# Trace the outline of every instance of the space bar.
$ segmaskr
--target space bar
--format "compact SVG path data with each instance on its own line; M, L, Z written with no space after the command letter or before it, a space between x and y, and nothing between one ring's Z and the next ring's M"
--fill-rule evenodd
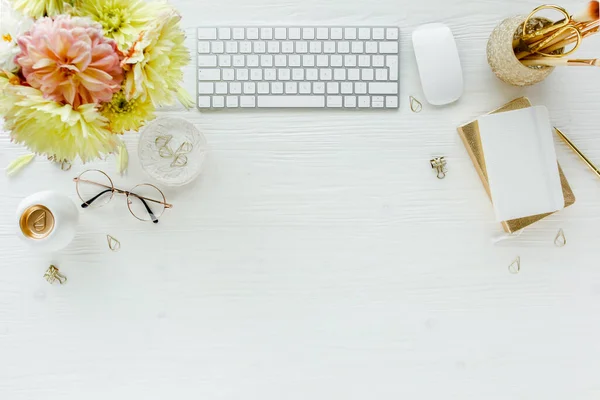
M257 107L261 108L321 108L325 107L325 96L274 96L270 96L258 96L257 99L258 100Z

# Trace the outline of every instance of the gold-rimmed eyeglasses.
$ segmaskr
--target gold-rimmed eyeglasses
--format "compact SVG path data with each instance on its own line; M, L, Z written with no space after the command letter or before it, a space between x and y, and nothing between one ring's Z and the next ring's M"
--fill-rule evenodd
M158 218L163 214L165 209L169 209L173 207L171 204L167 203L163 192L155 186L150 184L140 184L128 191L116 188L113 183L112 179L105 173L99 170L87 170L74 179L78 195L82 202L81 208L99 207L108 204L113 198L115 193L126 195L128 208L132 215L139 220L144 221L152 221L154 224L159 222Z

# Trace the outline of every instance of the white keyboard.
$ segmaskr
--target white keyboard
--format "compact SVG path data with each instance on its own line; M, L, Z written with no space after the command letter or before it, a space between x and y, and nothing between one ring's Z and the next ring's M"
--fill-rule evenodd
M381 108L395 109L399 107L399 28L395 27L202 27L197 30L198 93L197 104L200 109L260 108L344 108L348 109Z

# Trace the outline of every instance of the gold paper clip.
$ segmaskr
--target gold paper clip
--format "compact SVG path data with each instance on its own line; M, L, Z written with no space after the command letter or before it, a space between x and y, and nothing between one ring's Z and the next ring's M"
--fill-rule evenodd
M419 113L421 112L423 107L422 103L412 96L409 96L410 105L411 111L415 113Z
M521 259L519 255L509 266L508 269L511 274L517 274L520 272L521 268Z
M57 280L61 285L66 284L67 280L66 276L62 275L59 270L58 268L53 265L51 265L46 272L45 271L44 277L50 284L54 284Z
M107 235L107 241L109 249L114 252L118 252L119 251L121 247L121 243L117 239L110 235Z
M446 170L447 163L445 159L445 157L437 157L431 160L430 161L431 167L437 171L437 178L439 179L443 179L446 177L447 169Z
M561 228L558 232L555 238L554 243L557 247L562 247L566 246L567 242L563 229Z

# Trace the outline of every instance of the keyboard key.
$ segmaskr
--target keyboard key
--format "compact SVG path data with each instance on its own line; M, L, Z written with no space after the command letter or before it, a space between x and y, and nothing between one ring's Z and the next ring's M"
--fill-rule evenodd
M267 49L268 53L274 54L278 54L280 51L280 42L272 41L271 41L267 43Z
M378 81L384 81L388 80L388 71L385 69L377 69L376 72L376 78L374 78Z
M229 86L229 92L232 94L241 94L242 90L242 86L240 82L231 82Z
M356 67L357 65L357 57L354 55L346 55L344 58L344 65L347 67Z
M358 82L356 83L355 84L355 93L360 94L367 94L367 84L363 82Z
M271 55L264 55L260 56L260 65L263 67L269 67L273 66L273 56Z
M265 69L264 72L264 79L267 81L273 81L277 79L276 72L276 70L274 69Z
M273 82L271 85L271 92L274 94L283 94L284 86L282 82Z
M281 53L288 54L294 53L294 42L290 41L283 41L281 45Z
M303 54L308 53L308 42L300 41L298 42L296 42L296 53Z
M304 80L304 70L302 69L293 69L292 72L292 79L296 81Z
M385 57L380 55L374 55L372 58L372 66L375 67L384 67L385 65Z
M239 52L243 54L253 53L252 52L252 42L247 41L243 41L239 43Z
M363 69L362 72L362 80L365 81L370 81L374 80L374 70L372 69Z
M229 28L219 28L218 31L218 38L222 40L230 40L231 38L231 29Z
M262 80L263 74L263 70L261 69L251 69L250 72L250 79L254 81L258 81Z
M243 28L233 28L232 31L232 35L233 39L240 40L246 39L245 38L245 33Z
M268 94L270 91L270 86L268 82L259 82L257 86L257 92L260 94Z
M252 108L256 107L256 100L255 96L241 96L240 99L240 107L245 108Z
M286 82L285 85L285 93L288 94L297 94L298 90L298 87L297 82Z
M221 79L221 70L217 69L204 69L202 68L198 70L198 80L201 81L217 81Z
M288 39L287 38L287 29L285 28L275 28L275 33L274 35L275 39L282 40Z
M383 28L373 28L372 33L372 39L377 40L381 40L385 39L385 29Z
M209 54L210 52L210 42L206 41L202 41L198 42L198 53L201 54Z
M238 82L239 81L247 81L249 78L249 73L248 69L238 69L236 74Z
M331 41L325 41L327 42L323 42L323 52L327 54L332 54L336 52L336 46L335 42Z
M266 43L262 41L256 41L258 42L254 42L254 53L259 53L257 54L265 53L266 51Z
M222 76L223 74L222 80L227 81L233 81L235 78L235 70L233 69L223 69L222 72Z
M374 82L369 84L369 94L398 94L398 84L394 82L393 83L383 82Z
M211 81L211 83L207 83L201 82L198 85L198 93L201 94L213 94L214 92L214 85Z
M341 28L331 28L330 37L331 39L335 40L339 40L343 39L343 29Z
M306 80L310 81L314 81L318 80L318 69L312 69L312 68L306 70Z
M352 94L353 92L353 84L349 82L345 82L341 83L341 93L344 94Z
M311 67L315 66L315 56L311 55L304 55L302 59L302 63L304 67Z
M328 96L327 99L327 107L331 107L336 108L342 107L343 101L343 97L341 96Z
M266 40L271 40L273 37L273 32L272 28L261 28L260 33L260 35L261 39Z
M227 94L228 92L228 84L224 82L219 82L215 83L215 93L220 94Z
M212 104L213 108L223 108L225 105L225 97L223 96L214 96L212 99Z
M325 84L322 82L317 82L313 83L313 93L318 94L324 94L325 92Z
M212 53L217 53L215 54L223 53L224 51L224 46L223 42L212 42L211 45Z
M281 81L286 81L291 79L291 74L290 69L279 69L278 72L278 79Z
M395 81L399 79L399 61L398 56L386 56L386 65L389 69L389 79Z
M378 52L378 43L376 42L366 42L365 47L365 53L370 54L374 54Z
M347 73L348 79L349 80L353 81L357 81L360 80L360 70L358 69L348 69Z
M375 96L373 97L372 98L372 107L377 108L383 108L385 104L384 101L385 101L383 96Z
M275 59L274 65L278 67L283 67L287 66L287 57L283 55L276 55L274 59Z
M299 55L290 55L288 58L288 65L292 67L297 67L301 66L301 56Z
M371 98L368 96L359 96L358 101L358 107L361 108L366 108L370 107L371 103Z
M338 94L339 92L339 83L337 82L329 82L328 84L327 82L326 89L328 94Z
M356 28L345 28L345 30L344 35L346 40L353 40L357 38L357 32Z
M399 29L397 28L388 28L386 31L386 38L389 40L398 40L399 38Z
M218 59L219 65L219 66L224 67L230 67L232 62L231 57L230 55L220 55Z
M226 42L225 47L225 51L230 54L234 54L238 52L238 43L236 42Z
M329 66L329 56L325 55L317 55L316 60L317 60L316 64L320 67L325 67Z
M362 40L367 40L371 39L371 29L369 28L359 28L358 38Z
M330 69L321 69L320 72L320 80L326 81L331 80L332 80L332 70Z
M243 90L244 94L255 94L256 92L256 84L253 82L245 82L243 86Z
M199 96L198 99L198 107L201 108L210 108L211 106L211 97L209 96Z
M398 108L398 97L394 96L386 96L386 107L389 108Z
M357 100L355 96L344 96L344 107L349 108L355 108L357 105Z
M321 53L322 49L322 42L310 42L309 46L310 52L311 53L316 54Z
M338 81L342 81L346 80L346 70L344 69L334 69L334 80Z
M292 40L297 40L301 39L301 33L300 28L289 28L288 34L288 38Z
M379 52L383 54L397 54L398 52L398 42L394 41L395 42L380 42L379 45Z
M197 32L198 34L198 38L199 40L206 39L217 39L217 30L214 28L199 28Z
M315 39L315 32L314 28L304 28L303 31L302 38L306 40L311 40Z
M209 56L199 56L198 59L198 67L216 67L217 65L217 56L211 55Z
M237 108L238 106L238 97L236 96L227 96L226 103L228 108Z
M259 38L259 33L258 28L248 28L246 32L246 38L251 40L255 40Z
M321 108L325 106L325 96L258 96L257 101L258 107L271 108L284 108L288 107L293 108Z
M259 56L255 55L248 55L246 59L246 66L251 67L255 67L259 66Z
M245 57L241 55L237 55L233 56L233 66L238 67L244 67L245 65Z
M351 49L352 53L357 54L363 53L364 49L364 42L352 42L351 47Z
M329 39L329 29L327 28L317 28L317 32L316 37L317 39L324 40Z
M299 93L302 94L310 94L311 92L311 84L308 82L300 82L299 85Z
M330 58L330 65L333 67L339 67L343 66L343 57L340 55L332 55Z
M338 53L343 54L344 54L350 53L350 43L345 41L343 42L338 42Z
M360 55L358 58L358 66L363 67L370 67L371 65L371 56L365 55Z

